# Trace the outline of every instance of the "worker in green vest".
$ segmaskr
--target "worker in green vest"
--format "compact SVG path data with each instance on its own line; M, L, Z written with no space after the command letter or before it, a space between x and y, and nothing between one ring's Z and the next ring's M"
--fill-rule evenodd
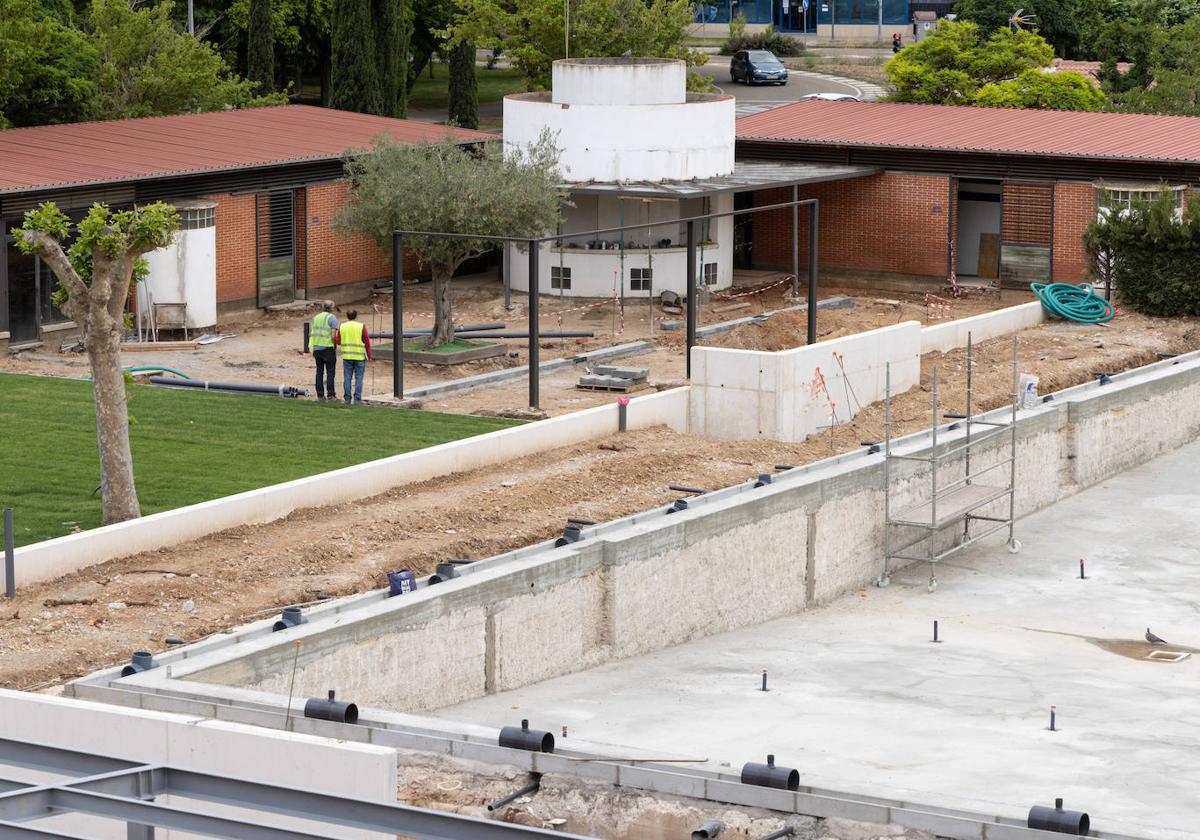
M347 312L347 320L340 325L337 342L341 348L343 363L343 393L345 404L352 404L352 380L354 380L353 395L353 404L362 404L362 391L366 362L371 358L369 337L365 325L357 321L357 311L352 309Z
M312 320L309 336L309 351L313 356L316 363L316 393L318 401L336 400L335 383L336 356L335 335L339 328L338 320L332 313L334 303L330 300L324 300L322 306L322 310Z

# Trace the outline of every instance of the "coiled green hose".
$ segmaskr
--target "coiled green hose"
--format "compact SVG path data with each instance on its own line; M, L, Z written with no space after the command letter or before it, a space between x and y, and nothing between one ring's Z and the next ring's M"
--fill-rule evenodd
M1116 313L1115 307L1093 292L1093 288L1088 284L1082 283L1077 286L1064 283L1040 284L1031 282L1030 287L1047 311L1065 319L1081 323L1103 323L1112 319Z

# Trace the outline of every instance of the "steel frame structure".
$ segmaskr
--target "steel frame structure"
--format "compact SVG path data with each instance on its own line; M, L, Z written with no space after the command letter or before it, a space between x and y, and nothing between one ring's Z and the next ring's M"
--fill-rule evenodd
M711 213L665 221L634 224L571 233L574 238L642 230L686 223L688 288L686 318L686 377L691 378L691 350L696 344L696 293L701 279L697 274L695 223L721 218L791 208L793 291L798 283L799 265L799 240L798 209L802 204L809 207L807 344L816 342L816 297L818 258L819 199L799 199L797 187L792 187L792 200L763 206ZM473 240L503 244L524 245L528 250L529 269L528 310L528 351L529 407L539 408L540 357L538 260L541 243L561 241L559 233L541 237L518 237L449 232L398 230L392 236L393 335L400 337L393 340L393 398L403 399L403 292L405 239L411 237Z
M347 829L375 831L388 836L400 835L427 840L508 840L542 837L588 839L575 835L393 803L362 800L164 765L147 764L112 756L15 739L0 739L0 765L71 777L65 781L37 784L0 777L0 840L33 840L53 838L88 840L87 836L31 824L39 819L70 812L126 822L127 840L153 840L156 827L236 840L339 840ZM312 827L288 828L279 826L279 816L309 821ZM170 805L154 801L165 794L174 797Z
M1012 553L1019 552L1021 545L1014 535L1015 521L1017 414L1020 400L1018 370L1019 337L1012 337L1012 375L1011 415L1007 421L982 419L973 413L973 343L968 332L966 352L966 380L965 411L960 414L945 414L952 422L947 429L964 428L964 442L939 451L938 447L939 407L938 372L934 367L931 379L931 421L929 455L899 455L892 452L890 363L886 366L884 439L884 567L875 585L887 587L892 559L929 563L930 576L928 588L931 593L937 588L936 566L941 560L994 533L1007 528L1007 544ZM909 461L929 464L930 490L927 501L910 506L898 512L893 512L891 477L893 461ZM1007 438L1007 455L986 467L972 466L972 450L1000 436ZM939 482L943 461L960 453L964 456L963 477L947 483ZM961 525L961 537L952 545L939 551L937 536L940 531L955 525ZM920 532L916 541L894 550L893 528ZM987 516L974 512L1005 497L1008 502L1006 516ZM1007 482L1003 484L978 484L979 476L1000 468L1007 468ZM925 553L907 553L914 545L926 543ZM983 530L972 533L972 523L989 523ZM973 431L974 426L984 426L984 431Z

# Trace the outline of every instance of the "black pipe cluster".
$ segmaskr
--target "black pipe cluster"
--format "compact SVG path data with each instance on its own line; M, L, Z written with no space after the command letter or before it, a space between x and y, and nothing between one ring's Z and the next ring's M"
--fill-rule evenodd
M327 699L313 698L307 700L304 709L304 716L308 718L353 724L357 723L359 715L357 705L353 703L336 701L334 690L329 690Z
M1081 836L1087 836L1090 830L1090 819L1087 813L1076 811L1063 810L1063 798L1056 798L1054 807L1040 806L1031 807L1027 820L1027 827L1031 829L1037 829Z
M741 783L746 784L795 791L799 789L799 775L797 769L775 766L775 755L769 753L766 764L756 763L744 763L741 774Z
M226 383L203 380L183 379L161 376L152 376L147 379L151 384L211 391L260 394L292 398L308 395L308 390L289 386L270 386L235 383Z
M138 651L132 654L130 664L124 666L121 672L121 677L126 677L156 668L160 665L153 658L152 653L144 651Z
M272 632L276 632L298 626L307 623L308 619L303 614L300 607L291 606L283 608L281 618L274 623L272 628Z
M500 747L538 752L554 753L555 737L549 732L537 730L530 730L528 719L522 719L520 727L507 726L502 728L499 734L498 743Z

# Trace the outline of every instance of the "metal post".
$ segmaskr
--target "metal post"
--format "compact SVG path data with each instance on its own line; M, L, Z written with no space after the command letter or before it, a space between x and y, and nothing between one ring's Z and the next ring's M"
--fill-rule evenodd
M393 314L392 318L393 332L393 395L396 400L403 399L404 384L403 379L403 259L404 255L403 234L393 234L392 260L393 264Z
M815 202L810 205L809 236L808 279L807 344L814 344L817 340L817 320L816 316L817 304L818 237L819 211L819 204Z
M188 0L187 7L187 25L188 33L194 36L195 32L194 19L194 5L193 0Z
M692 363L691 352L696 343L696 287L695 276L696 266L695 243L695 230L694 221L688 221L686 229L687 254L686 261L687 284L686 289L687 320L686 327L686 376L690 380L692 372Z
M14 545L15 538L13 526L13 509L5 508L3 514L5 565L5 595L10 598L15 597L15 568Z
M964 455L965 465L964 470L965 482L968 486L972 483L971 462L971 439L973 391L973 346L972 333L968 331L966 353L967 370L966 375L966 394L965 419L966 429L964 447ZM965 516L963 524L963 543L970 539L970 516Z
M500 267L501 278L504 296L504 306L506 310L511 310L510 268L510 246L506 243L502 243L502 247Z
M837 0L829 0L831 12L831 42L836 40L836 6Z
M155 827L152 825L147 825L127 822L127 840L154 840L155 836Z
M877 36L877 41L882 41L883 8L883 0L877 0L878 6Z
M883 571L876 583L877 586L885 587L889 585L890 531L890 445L891 431L890 398L890 362L885 362L885 385L884 452L885 458L883 468L885 518L884 543L884 558Z
M303 333L302 342L302 352L306 354L309 353L310 335L311 325L309 321L304 321L302 332Z
M539 407L539 292L540 281L538 260L540 243L531 239L528 244L529 250L528 309L528 324L529 406L535 409Z
M1020 399L1018 373L1019 337L1013 335L1012 344L1013 348L1012 365L1012 395L1010 459L1009 518L1009 545L1011 549L1014 545L1015 509L1015 488L1018 400Z
M798 186L793 184L792 195L793 204L791 210L792 262L792 297L798 296L799 249L799 241L798 216L799 210L798 199Z

